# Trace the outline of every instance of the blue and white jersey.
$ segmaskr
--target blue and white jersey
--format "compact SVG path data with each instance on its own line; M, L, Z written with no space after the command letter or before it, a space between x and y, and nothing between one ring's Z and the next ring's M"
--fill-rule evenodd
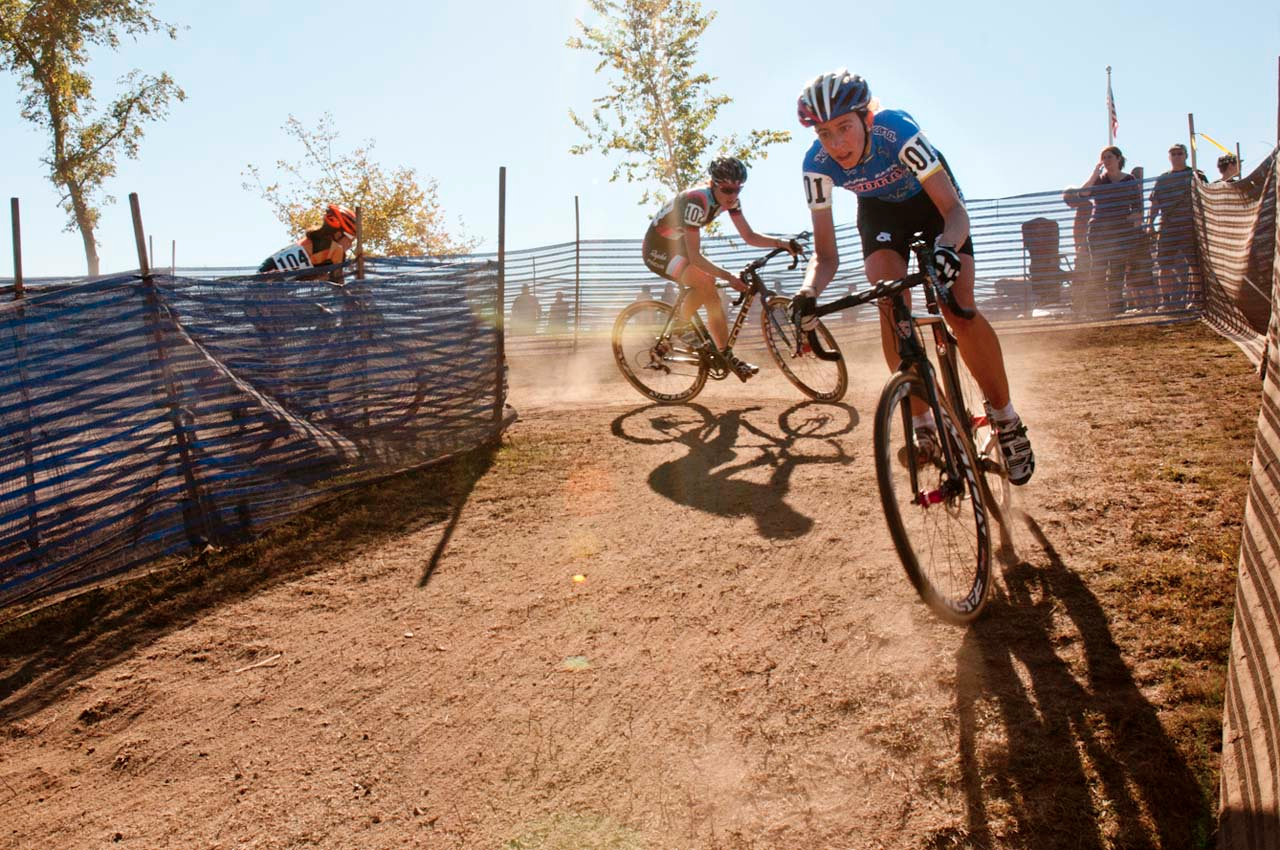
M837 186L853 192L860 197L874 198L893 203L906 201L922 192L921 182L941 169L951 175L942 155L931 146L912 117L903 110L883 110L875 114L870 136L871 153L853 168L845 169L826 153L819 141L815 141L804 160L803 173L807 201L810 209L825 209L832 205L833 188Z

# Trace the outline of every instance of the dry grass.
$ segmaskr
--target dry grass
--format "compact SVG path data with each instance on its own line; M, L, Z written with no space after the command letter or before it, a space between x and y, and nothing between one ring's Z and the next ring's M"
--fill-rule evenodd
M1241 526L1261 387L1242 355L1198 324L1165 328L1123 328L1076 335L1062 342L1064 368L1053 377L1061 414L1077 421L1077 460L1101 465L1112 484L1103 492L1064 493L1055 506L1070 517L1080 544L1070 570L1055 576L1031 576L1015 566L1006 573L1007 585L1036 599L1036 583L1049 582L1057 608L1042 632L1075 674L1060 691L1042 682L1040 699L1061 701L1063 719L1076 726L1075 737L1125 760L1113 765L1087 753L1064 769L1086 766L1078 787L1078 805L1092 807L1100 800L1128 800L1132 811L1101 809L1099 837L1104 846L1212 846L1215 824L1224 691ZM1100 399L1098 370L1102 361L1123 377L1124 399ZM992 618L988 624L1010 640L1030 621L1015 610L1008 619ZM1019 755L1053 773L1049 759L1060 748L1029 743ZM1072 707L1084 703L1071 689L1081 682L1093 689L1090 710L1073 717ZM1039 846L1077 846L1066 836ZM1096 605L1099 623L1092 623L1082 609ZM1120 824L1146 823L1145 835ZM1078 641L1080 652L1062 651ZM1071 804L1061 813L1070 821Z

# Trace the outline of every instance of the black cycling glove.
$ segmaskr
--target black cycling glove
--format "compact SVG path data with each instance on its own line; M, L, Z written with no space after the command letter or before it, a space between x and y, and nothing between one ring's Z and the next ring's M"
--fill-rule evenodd
M932 255L934 268L939 284L944 288L949 289L959 277L961 266L960 256L954 248L936 243Z
M806 332L815 330L818 324L818 318L816 314L816 300L814 296L801 293L792 298L791 309L791 321Z

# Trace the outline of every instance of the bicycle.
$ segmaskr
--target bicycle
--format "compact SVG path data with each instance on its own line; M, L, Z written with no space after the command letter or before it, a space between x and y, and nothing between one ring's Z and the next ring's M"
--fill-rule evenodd
M913 586L929 607L949 622L964 624L977 619L986 602L991 585L989 503L1009 504L1009 482L989 406L975 414L972 400L981 397L960 358L956 342L939 309L941 304L964 319L977 313L960 307L934 277L927 241L916 239L911 246L918 270L901 279L881 282L865 292L844 297L817 307L818 317L875 301L889 300L901 363L881 392L875 415L874 439L877 479L883 509L898 555ZM941 449L934 458L925 456L918 447L913 426L912 402L932 410ZM912 314L904 295L914 285L924 288L927 314ZM806 336L819 359L834 356L823 349L821 336L810 332ZM939 364L935 367L923 342L922 328L929 327Z
M258 375L259 389L292 414L331 428L358 442L414 427L428 394L428 377L410 342L389 335L367 289L358 281L336 283L327 275L319 277L305 270L227 279L254 281L244 301L243 314L259 349L243 365ZM281 437L282 424L277 416L268 416L272 427L262 429L264 449ZM231 412L233 421L246 421L248 406L236 404ZM227 365L238 368L241 354L227 356Z
M680 309L692 290L682 286L674 304L653 300L638 301L624 308L615 321L612 333L612 348L617 365L628 382L646 397L663 404L686 403L697 396L708 379L723 380L734 372L713 341L696 311L690 319L690 330L674 333ZM770 291L760 276L760 270L776 256L789 253L786 249L776 249L746 265L740 276L749 289L734 301L737 311L726 344L732 348L757 296L763 299L761 327L767 350L788 381L815 401L834 402L842 398L848 387L847 367L834 337L820 321L815 331L828 354L835 351L835 358L818 358L809 344L798 337L789 315L791 298ZM796 255L788 268L795 269L800 259ZM797 241L807 239L808 232L797 235Z

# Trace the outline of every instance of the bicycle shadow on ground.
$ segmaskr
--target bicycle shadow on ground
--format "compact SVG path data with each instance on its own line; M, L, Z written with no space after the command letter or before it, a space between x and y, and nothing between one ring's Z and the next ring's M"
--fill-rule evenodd
M982 618L969 629L957 656L957 704L961 773L967 799L968 846L1087 850L1120 847L1210 847L1214 816L1191 769L1165 733L1154 706L1144 697L1110 632L1106 611L1084 582L1064 562L1035 519L1011 511L1010 522L1024 523L1048 564L1039 567L1022 560L1005 563L1003 575L1009 598L994 598ZM990 737L988 716L1003 724L1007 750L980 744L980 738ZM1015 825L994 835L987 816L995 810Z
M850 464L854 459L838 438L853 431L860 420L855 409L847 405L806 402L790 407L778 417L776 433L752 423L747 415L762 409L757 406L724 411L716 416L700 405L691 404L676 408L650 404L618 416L610 427L615 436L637 443L676 442L689 449L684 457L658 465L647 477L652 491L674 502L724 517L754 517L760 535L772 539L795 539L811 531L814 520L800 513L785 501L795 468L808 464ZM745 480L741 474L758 467L772 468L767 483ZM650 436L641 436L634 426L636 418L643 421ZM804 451L797 447L804 440L811 444Z
M148 645L195 622L212 611L341 562L355 552L403 536L407 532L448 521L449 532L476 483L493 464L500 446L496 442L431 466L370 483L302 513L245 544L196 562L175 565L74 596L0 625L0 727L33 714L65 697L68 687L144 650ZM445 534L420 585L424 583L448 539Z

